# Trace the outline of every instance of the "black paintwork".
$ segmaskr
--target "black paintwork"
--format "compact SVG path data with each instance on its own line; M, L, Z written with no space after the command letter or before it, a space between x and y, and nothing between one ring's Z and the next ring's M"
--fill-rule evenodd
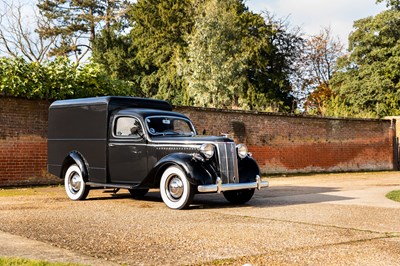
M160 176L167 167L173 164L181 167L187 175L190 182L194 185L214 184L217 176L218 166L215 158L207 161L198 155L198 149L202 143L213 143L234 142L227 137L197 136L194 129L194 136L155 136L149 133L145 122L147 117L153 116L178 117L191 121L186 116L172 111L171 105L164 101L127 97L99 97L74 100L55 101L49 108L48 157L48 171L62 178L68 166L75 163L80 167L87 182L109 185L114 185L118 184L133 187L158 187ZM139 120L143 129L141 138L134 138L116 136L114 130L115 122L118 117L133 117ZM248 157L238 161L240 182L255 182L255 176L260 174L259 168L253 159Z

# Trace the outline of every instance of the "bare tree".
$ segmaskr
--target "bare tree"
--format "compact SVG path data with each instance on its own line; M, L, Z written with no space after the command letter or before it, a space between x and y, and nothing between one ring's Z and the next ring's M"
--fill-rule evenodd
M315 35L309 37L305 44L303 53L298 63L297 61L298 74L296 87L302 101L307 112L313 112L321 115L324 111L322 110L324 101L332 95L332 92L330 88L330 81L334 72L337 59L343 55L344 46L337 37L333 37L331 31L330 27L322 29L319 34Z
M25 5L20 2L16 4L10 3L6 0L0 0L0 5L2 5L0 13L0 55L10 56L15 58L22 57L28 61L35 62L40 62L49 59L48 53L56 41L56 37L45 39L40 36L37 32L36 29L48 23L44 18L38 15L34 6L29 6ZM30 8L32 11L33 17L29 17L23 12L24 8Z

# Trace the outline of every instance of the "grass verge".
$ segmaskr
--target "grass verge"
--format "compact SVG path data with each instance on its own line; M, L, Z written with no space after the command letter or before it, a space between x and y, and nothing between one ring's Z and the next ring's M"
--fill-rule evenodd
M38 195L39 193L36 189L32 188L10 188L6 189L0 189L0 197L5 197L22 196L27 196Z
M395 190L397 191L392 191L387 194L386 195L387 198L392 200L395 201L400 202L400 190Z
M24 266L84 266L80 264L70 263L55 263L44 261L39 260L35 260L20 258L19 258L0 257L0 265L15 266L13 265Z
M20 187L14 187L0 188L0 197L4 197L25 196L34 196L45 195L47 196L52 195L56 195L57 193L54 188L61 188L61 186L50 185L46 185L44 186Z

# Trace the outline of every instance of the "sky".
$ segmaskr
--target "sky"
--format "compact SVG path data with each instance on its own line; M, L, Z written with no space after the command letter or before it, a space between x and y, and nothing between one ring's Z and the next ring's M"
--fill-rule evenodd
M275 15L279 18L284 18L288 17L288 20L292 26L300 26L303 32L307 35L315 35L319 33L323 27L330 27L333 35L338 37L343 44L347 44L348 37L352 30L353 22L359 19L370 16L374 16L387 8L385 3L375 4L375 0L247 0L246 4L250 10L256 13L267 10Z

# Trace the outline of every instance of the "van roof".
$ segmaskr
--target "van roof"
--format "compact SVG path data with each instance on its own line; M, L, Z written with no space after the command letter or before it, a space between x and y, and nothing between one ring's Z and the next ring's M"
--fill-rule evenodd
M146 98L142 98L126 96L104 96L100 97L95 97L75 99L61 100L56 101L51 104L50 108L64 108L80 106L93 105L107 105L110 107L107 109L112 110L117 109L121 107L138 108L146 108L163 110L168 111L172 111L172 106L168 102L161 100L150 99Z

